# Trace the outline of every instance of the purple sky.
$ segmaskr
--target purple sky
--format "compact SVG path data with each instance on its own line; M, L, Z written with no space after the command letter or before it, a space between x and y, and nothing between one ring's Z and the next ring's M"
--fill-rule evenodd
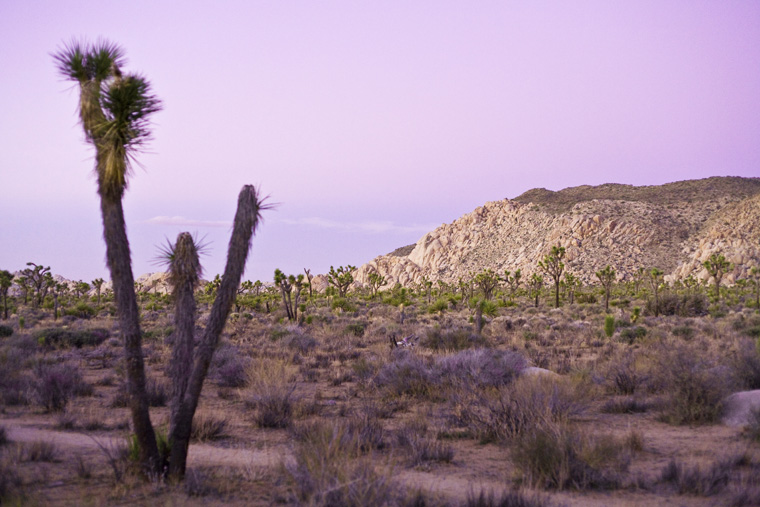
M74 279L107 278L91 147L85 144L76 113L78 92L57 76L50 54L71 38L107 38L124 46L128 59L126 69L147 75L165 106L155 117L154 140L131 180L125 203L135 275L161 269L152 263L161 244L187 229L212 243L203 261L207 278L222 270L237 193L243 184L256 184L280 206L268 213L254 244L245 278L271 280L275 267L289 273L326 271L330 265L359 264L419 239L423 233L488 201L514 197L535 186L557 190L571 186L612 182L643 185L719 175L760 176L760 1L608 1L356 2L224 1L214 2L2 0L0 8L0 268L16 271L29 261L50 265L53 272Z

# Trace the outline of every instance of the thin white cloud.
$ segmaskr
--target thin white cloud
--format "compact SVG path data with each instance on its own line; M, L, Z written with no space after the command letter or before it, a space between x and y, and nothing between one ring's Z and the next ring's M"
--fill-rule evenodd
M277 219L278 222L289 225L326 229L340 230L350 232L358 232L378 234L399 233L424 233L435 229L438 225L425 224L397 225L390 221L372 221L372 220L353 222L341 222L333 220L316 217L305 217L307 218L289 219Z
M171 217L167 216L156 216L145 221L145 223L156 225L188 226L195 227L223 227L227 228L231 227L232 223L228 221L215 221L191 219L180 216L175 216Z

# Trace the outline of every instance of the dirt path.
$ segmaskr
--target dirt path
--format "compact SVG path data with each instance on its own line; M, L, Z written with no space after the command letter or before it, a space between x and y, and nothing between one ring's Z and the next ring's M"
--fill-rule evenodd
M15 419L0 419L0 425L5 427L10 441L17 442L23 442L44 441L53 443L60 448L79 451L79 453L94 454L103 453L103 449L115 449L124 444L124 438L105 435L91 435L83 432L53 430L42 427L35 421L22 421ZM290 452L284 445L276 448L253 449L239 448L225 448L204 444L195 443L190 446L188 458L188 466L224 466L247 467L268 467L276 465L284 459L290 458Z

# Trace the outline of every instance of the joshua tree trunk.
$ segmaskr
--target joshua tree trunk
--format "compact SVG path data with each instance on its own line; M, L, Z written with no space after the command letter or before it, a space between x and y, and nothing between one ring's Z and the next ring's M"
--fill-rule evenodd
M150 420L148 399L146 391L146 379L142 351L138 309L135 295L130 253L120 195L117 199L110 198L101 192L101 206L107 262L110 271L121 331L125 349L127 388L129 395L129 403L135 433L140 450L140 461L148 466L151 471L156 472L159 466L159 455L154 431Z
M258 224L260 210L262 206L254 187L246 184L240 194L232 234L229 245L226 265L217 296L213 304L205 331L194 356L194 362L187 386L181 401L178 405L171 426L172 430L169 436L171 447L169 472L172 477L179 479L184 476L193 418L196 410L201 391L210 363L231 308L243 273L252 238Z

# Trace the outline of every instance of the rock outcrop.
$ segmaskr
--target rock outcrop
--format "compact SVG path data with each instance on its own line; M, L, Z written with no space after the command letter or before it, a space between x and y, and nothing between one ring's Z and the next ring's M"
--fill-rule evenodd
M534 189L517 198L487 203L449 224L445 224L426 234L416 244L376 258L358 269L355 278L359 284L366 283L368 274L374 270L387 278L390 287L397 282L408 286L424 278L452 283L487 268L500 273L520 269L525 276L537 271L537 264L555 244L566 247L566 268L587 284L595 281L595 272L609 264L618 272L618 279L630 279L640 267L663 269L669 280L682 279L692 275L705 280L708 276L701 263L714 252L722 252L735 267L723 280L729 284L746 275L751 267L760 265L760 178L708 178L652 187L607 184L597 187L576 187L558 192Z

